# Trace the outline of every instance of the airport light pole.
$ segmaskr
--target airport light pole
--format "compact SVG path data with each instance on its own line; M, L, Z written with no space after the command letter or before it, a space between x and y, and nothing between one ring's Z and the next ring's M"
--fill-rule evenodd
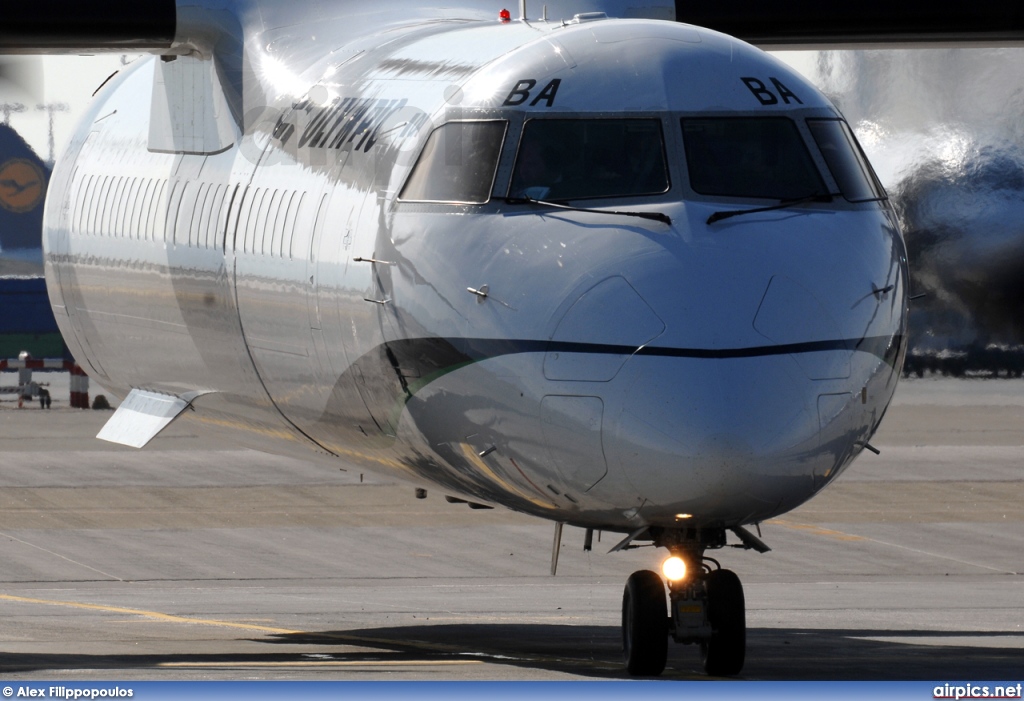
M4 125L9 126L10 117L12 113L20 113L25 111L25 105L21 103L4 103L0 105L0 112L2 112L4 116Z
M49 164L53 164L55 156L54 119L55 112L68 112L70 109L67 103L58 102L56 103L40 104L36 106L37 111L44 111L48 113L49 120L48 137L48 145L49 153L47 161Z

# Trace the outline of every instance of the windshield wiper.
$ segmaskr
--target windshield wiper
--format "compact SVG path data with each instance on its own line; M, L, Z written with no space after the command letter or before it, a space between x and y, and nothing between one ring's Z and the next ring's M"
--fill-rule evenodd
M527 196L520 197L503 197L497 198L509 204L537 204L549 207L571 211L635 217L658 221L669 225L673 222L667 214L657 212L619 211L576 207L549 201L537 199Z
M810 202L829 202L842 193L821 193L794 199L782 200L779 204L768 206L741 210L717 211L710 215L706 221L707 225L729 218L742 215L778 210L787 208Z

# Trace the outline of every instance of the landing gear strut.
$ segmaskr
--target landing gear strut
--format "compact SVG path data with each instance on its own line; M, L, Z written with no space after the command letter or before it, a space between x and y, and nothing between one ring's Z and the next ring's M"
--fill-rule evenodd
M685 564L685 575L670 579L668 585L668 616L666 612L665 586L659 573L648 570L637 571L629 577L624 591L622 609L622 634L624 655L627 671L633 676L653 676L661 673L666 665L668 636L681 644L699 644L706 674L717 676L733 676L741 671L744 663L746 638L744 593L740 581L734 572L720 568L715 560L704 557L704 549L724 547L725 531L674 531L651 528L648 533L655 545L666 547Z

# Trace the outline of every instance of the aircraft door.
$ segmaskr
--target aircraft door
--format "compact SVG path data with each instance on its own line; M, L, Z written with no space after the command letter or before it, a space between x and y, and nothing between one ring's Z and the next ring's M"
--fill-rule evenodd
M320 195L307 251L306 262L306 272L308 277L307 300L307 313L311 335L311 349L317 359L318 366L323 375L329 375L331 368L326 345L322 329L322 317L319 302L319 277L317 273L316 262L319 257L318 248L325 222L327 205L329 196L325 193Z
M402 366L402 345L395 343L399 338L394 295L394 275L399 264L387 227L383 226L379 211L380 202L375 191L361 193L359 210L354 210L354 229L357 234L353 243L347 278L351 289L358 293L350 299L354 312L364 319L362 339L354 339L360 346L360 359L358 363L361 393L380 433L395 437L405 400L410 396L407 375Z
M339 168L339 177L327 186L314 232L310 258L311 272L309 315L312 335L316 344L326 351L325 369L330 367L335 391L327 411L335 426L352 429L356 435L368 438L394 435L394 428L387 419L389 409L382 406L374 391L380 371L380 357L383 339L378 318L379 290L374 281L374 264L370 255L361 255L362 241L366 233L357 225L364 195L340 177L345 169Z
M318 362L311 342L307 314L307 265L302 233L311 226L316 210L315 195L277 175L273 167L258 168L247 188L239 196L234 245L235 288L239 315L246 344L260 378L275 405L288 420L299 428L321 416L324 400Z
M91 149L96 137L96 132L91 132L84 141L77 157L73 159L74 164L69 180L61 169L52 174L49 188L52 193L57 192L59 187L63 186L64 190L55 227L48 218L44 219L44 234L51 258L51 272L55 279L48 282L48 288L59 290L62 302L70 315L71 311L63 299L64 293L60 282L69 275L65 264L57 262L70 252L70 236L76 223L71 212L81 212L85 186L87 181L85 171L81 166ZM58 283L56 287L49 283L54 281Z
M54 307L55 316L60 320L62 310L66 316L75 340L83 352L74 354L77 360L83 367L93 370L90 374L103 376L105 373L89 343L80 308L84 306L78 280L72 264L75 246L71 239L73 234L81 235L81 231L71 231L75 224L72 212L84 209L86 176L81 164L86 161L98 138L98 132L92 131L83 143L69 181L66 185L68 193L63 197L55 228L50 229L43 234L51 238L48 242L51 264L47 273L53 275L56 280L47 280L47 286L53 301L53 289L58 290L63 308ZM51 178L50 188L55 188L60 185ZM44 227L49 228L50 223L48 219L44 221ZM67 330L67 326L62 326L62 330Z

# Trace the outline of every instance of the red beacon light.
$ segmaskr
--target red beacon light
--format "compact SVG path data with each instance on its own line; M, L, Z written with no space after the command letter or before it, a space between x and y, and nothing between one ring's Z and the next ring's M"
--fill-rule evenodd
M502 9L499 13L499 20L502 22L510 22L511 18L510 11L506 9Z

